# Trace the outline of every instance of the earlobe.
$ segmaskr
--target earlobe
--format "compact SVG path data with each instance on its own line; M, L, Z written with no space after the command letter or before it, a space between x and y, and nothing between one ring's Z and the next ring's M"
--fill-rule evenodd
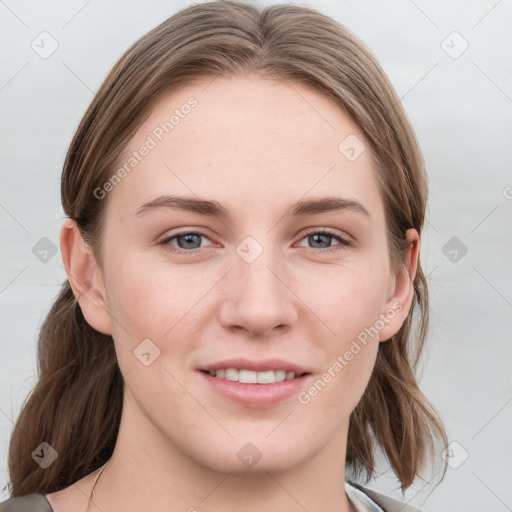
M110 316L108 311L100 268L97 264L91 249L85 243L76 221L68 219L64 224L61 230L60 241L61 250L64 266L73 292L79 303L86 321L95 329L105 334L112 334Z
M418 232L412 228L406 231L406 236L408 247L401 270L394 276L391 288L391 294L386 303L386 308L383 314L387 320L384 327L379 334L379 341L386 341L396 334L402 326L409 313L414 295L414 282L418 264L420 245L420 240Z

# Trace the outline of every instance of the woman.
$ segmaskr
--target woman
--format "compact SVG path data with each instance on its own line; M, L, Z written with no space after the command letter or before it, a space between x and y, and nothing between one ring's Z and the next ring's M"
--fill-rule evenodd
M62 177L62 202L68 218L61 231L61 250L68 277L41 330L39 344L39 381L17 420L8 455L12 498L0 505L0 510L74 511L150 509L154 511L279 510L386 511L415 509L347 480L374 474L376 450L382 449L405 491L446 438L443 426L418 386L413 372L428 330L428 293L418 254L428 192L424 165L413 131L390 83L372 55L346 28L314 10L295 6L272 6L261 11L246 4L220 1L187 7L136 42L113 68L86 113L69 148Z

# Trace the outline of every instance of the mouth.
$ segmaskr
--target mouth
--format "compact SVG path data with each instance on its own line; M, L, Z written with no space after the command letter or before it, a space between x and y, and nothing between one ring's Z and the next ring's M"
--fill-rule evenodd
M210 389L225 399L250 408L268 408L296 395L310 382L313 374L297 364L280 359L268 359L264 361L258 361L238 358L215 363L197 369Z
M199 370L215 378L224 379L233 382L237 382L245 384L259 384L264 385L296 379L309 374L309 372L304 372L297 374L293 371L288 371L283 369L273 370L255 371L247 369L227 368L228 369L206 370Z

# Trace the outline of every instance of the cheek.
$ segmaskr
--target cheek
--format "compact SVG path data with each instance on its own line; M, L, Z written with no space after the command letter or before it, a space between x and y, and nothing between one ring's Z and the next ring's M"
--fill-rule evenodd
M314 381L297 396L300 404L312 406L320 417L336 417L339 423L345 421L353 410L361 398L372 374L379 345L378 332L371 323L369 317L366 322L354 315L343 312L339 317L339 321L335 327L340 333L335 341L328 343L324 342L322 348L324 363Z
M358 262L348 262L340 266L328 265L303 271L297 280L300 288L300 297L304 297L304 303L329 327L330 335L330 341L338 342L342 344L355 338L361 331L374 325L379 318L387 296L388 275L383 266L377 260L372 264L362 260Z
M332 268L319 279L317 275L303 281L302 295L308 297L308 305L329 329L324 330L327 334L317 338L317 348L322 353L323 367L321 373L313 383L299 398L299 403L306 405L313 404L315 408L329 414L339 415L341 419L348 416L360 399L372 373L379 345L378 332L383 327L381 317L386 297L387 285L387 275L384 268L376 262L373 266L366 265L362 268L355 265L338 269L334 273Z
M151 340L152 344L145 343L158 354L172 353L173 359L183 361L198 345L205 322L211 317L204 310L208 301L204 299L207 292L219 278L212 270L202 271L177 265L173 266L161 260L146 258L134 252L132 256L124 257L119 264L111 267L106 281L109 308L113 321L112 329L120 366L126 369L135 367L139 369L139 363L133 356L138 350L142 351L142 340ZM155 360L157 367L165 361L163 357Z
M154 261L146 260L134 254L123 259L119 264L112 267L107 280L109 310L127 329L133 335L160 338L177 322L186 314L195 298L197 287L191 285L185 281L179 270L175 270Z

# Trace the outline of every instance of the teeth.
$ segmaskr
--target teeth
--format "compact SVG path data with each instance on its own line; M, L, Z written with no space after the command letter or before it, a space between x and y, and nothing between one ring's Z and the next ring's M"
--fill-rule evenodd
M256 384L258 382L257 375L258 377L257 373L258 372L241 369L238 372L238 381L242 383L252 384Z
M234 381L238 381L238 370L229 368L231 369L225 369L225 377L223 377L227 380Z
M269 384L286 380L290 380L295 378L295 373L291 371L287 372L284 370L270 370L259 372L243 369L227 368L229 369L222 369L209 371L209 375L236 382L251 384Z

